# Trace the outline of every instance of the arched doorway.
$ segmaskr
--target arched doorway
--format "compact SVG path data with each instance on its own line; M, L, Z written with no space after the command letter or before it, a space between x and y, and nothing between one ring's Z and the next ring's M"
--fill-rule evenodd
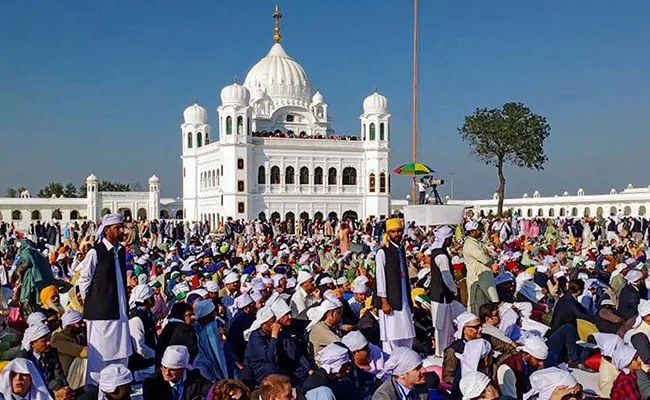
M612 206L611 208L610 206L610 214L613 215L617 215L618 211L617 212L617 208L616 206Z
M603 207L597 207L597 217L603 217L603 213L604 213Z
M101 213L102 217L106 215L111 213L111 210L108 208L103 208Z
M41 212L38 210L33 210L31 213L31 220L41 220L42 218Z
M118 208L118 213L122 215L126 221L128 221L132 220L132 212L130 208L120 208L119 210Z
M632 210L630 206L625 206L624 209L624 215L627 216L631 215L631 210Z
M285 219L287 222L290 221L295 221L295 214L292 212L287 212L285 215Z
M317 220L322 221L323 219L323 213L319 211L314 214L314 219Z
M264 212L260 212L258 215L258 219L261 221L266 221L266 214Z
M143 221L147 219L147 212L144 208L140 208L137 212L137 216L138 220Z
M169 219L169 212L166 210L160 210L159 217L162 219Z
M79 212L76 210L72 210L70 214L70 218L71 220L75 220L79 219Z
M571 216L576 217L578 216L578 208L574 207L573 207L571 211Z
M564 215L565 217L566 212L565 214L565 210L564 208L560 208L559 216L563 217Z
M336 212L332 211L328 214L328 219L336 221L338 220L338 216Z
M348 210L344 212L342 218L344 220L348 219L353 221L358 219L358 215L356 211L350 210Z
M271 220L276 222L280 220L280 213L276 211L271 214Z
M583 213L584 217L590 217L590 215L591 211L589 207L587 207L585 208Z
M555 216L555 212L554 208L550 208L549 211L549 217L553 217Z
M60 209L54 209L52 213L52 217L53 219L62 220L62 213Z
M639 207L638 211L638 215L641 216L645 216L646 214L646 207L643 205Z
M19 210L13 210L11 216L12 214L12 220L22 220L22 212Z

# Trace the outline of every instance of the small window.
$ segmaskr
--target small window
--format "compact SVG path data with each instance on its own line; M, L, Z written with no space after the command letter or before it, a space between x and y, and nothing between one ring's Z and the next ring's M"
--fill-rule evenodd
M308 185L309 183L309 170L308 168L303 166L300 170L300 184L303 185Z
M371 173L369 176L369 192L374 193L375 191L376 182L376 178L374 173Z
M263 166L259 166L258 169L258 184L265 184L266 182L266 176L265 167Z
M295 182L295 172L293 167L290 166L286 168L285 173L285 184L294 184Z
M202 135L199 131L197 134L197 146L199 149L202 145Z
M186 170L187 169L183 168L183 177L187 176L186 175Z
M208 133L205 133L205 137L204 144L207 145L210 143L209 138L209 137Z
M322 185L323 183L323 169L320 167L316 167L314 171L314 185Z
M188 148L192 148L193 146L193 139L192 132L189 132L188 135L187 140Z
M294 115L289 114L287 115L286 116L286 122L294 122L295 118Z
M271 174L270 178L271 182L272 185L279 184L280 184L280 170L278 166L273 166L271 169Z
M244 182L243 180L239 180L238 183L238 192L244 192L244 188L245 188Z
M356 179L357 175L356 173L356 169L352 167L346 167L343 171L343 185L356 185Z
M381 141L385 140L385 127L384 123L380 123L380 139Z
M336 185L337 183L337 172L336 168L333 167L329 169L328 174L328 185Z
M376 136L375 129L375 124L373 123L371 123L369 127L369 140L373 141L373 139L374 141Z
M241 158L240 157L237 161L237 167L239 170L243 170L244 168L244 160Z
M226 121L226 135L231 135L232 133L232 118L231 116L227 116Z
M244 213L245 211L245 206L244 202L239 202L238 205L238 213Z
M237 134L239 135L243 134L243 118L242 116L238 116L237 119Z
M222 194L220 197L220 205L223 206L224 204L224 197Z
M382 172L380 175L380 191L381 193L385 193L386 191L386 174Z

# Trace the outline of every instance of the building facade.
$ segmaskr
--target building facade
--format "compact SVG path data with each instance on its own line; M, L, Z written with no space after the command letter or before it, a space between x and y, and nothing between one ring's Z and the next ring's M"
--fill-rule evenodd
M118 212L130 220L165 219L182 219L182 202L178 199L160 197L160 179L154 175L148 181L149 190L144 192L112 192L98 191L99 183L96 175L92 174L86 180L86 198L67 198L63 197L41 198L32 198L28 191L22 192L18 198L0 198L0 221L13 223L18 230L23 231L32 223L39 221L47 221L56 220L64 223L77 220L87 220L98 221L105 213Z
M574 196L565 191L562 195L544 196L536 190L531 197L526 193L520 198L505 198L503 210L511 210L524 218L541 217L547 218L560 217L606 217L610 215L647 217L650 206L650 187L634 188L630 183L622 192L612 188L608 194L599 194L591 195L586 193L581 187ZM498 197L496 193L491 200L448 200L449 204L465 205L478 212L482 211L485 215L496 214Z
M213 226L229 217L236 219L269 218L289 220L379 216L390 214L389 142L390 136L390 117L387 99L376 91L365 99L360 117L360 136L334 136L327 105L320 91L314 91L304 68L287 54L280 42L280 12L276 9L274 43L267 55L251 68L242 84L235 82L220 90L221 103L217 108L218 139L214 142L207 109L196 103L185 109L181 126L182 146L183 206L185 219L207 221Z

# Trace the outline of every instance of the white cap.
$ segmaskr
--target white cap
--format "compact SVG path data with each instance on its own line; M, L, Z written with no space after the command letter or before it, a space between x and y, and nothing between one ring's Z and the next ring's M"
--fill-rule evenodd
M164 353L163 357L161 361L161 365L171 369L186 369L191 370L193 368L189 361L190 357L187 347L182 345L173 345L167 347Z

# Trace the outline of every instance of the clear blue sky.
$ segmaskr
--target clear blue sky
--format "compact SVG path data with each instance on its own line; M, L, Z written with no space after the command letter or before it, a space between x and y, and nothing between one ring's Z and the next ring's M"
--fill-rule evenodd
M209 110L214 131L220 89L236 76L242 77L272 46L273 1L165 1L116 0L101 2L69 0L63 1L0 1L0 191L4 194L6 187L24 185L34 191L51 180L80 184L92 170L99 178L145 182L154 173L161 177L163 195L181 195L180 159L182 110L196 98ZM549 159L545 172L508 169L508 194L517 196L538 189L544 194L575 192L581 185L589 193L608 191L611 186L649 185L647 154L650 142L650 2L644 0L616 2L606 0L536 1L421 0L420 159L433 167L446 179L455 171L455 198L489 198L497 184L495 171L472 160L456 129L476 107L498 107L509 101L520 101L546 117L553 130L545 148ZM288 0L281 2L283 44L288 53L304 66L315 88L320 88L329 107L337 133L358 132L361 103L375 85L388 97L392 116L392 168L410 159L411 98L412 2L405 0L345 0L311 1ZM397 176L392 179L394 197L402 198L410 188L407 178Z

